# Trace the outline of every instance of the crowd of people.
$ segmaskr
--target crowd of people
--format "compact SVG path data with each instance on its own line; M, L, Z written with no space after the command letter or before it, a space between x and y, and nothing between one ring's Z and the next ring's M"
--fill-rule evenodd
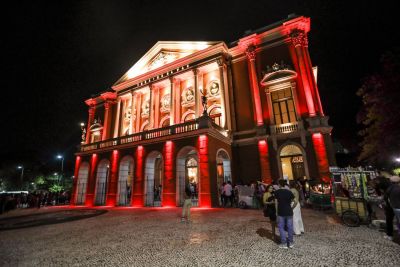
M20 193L0 193L0 214L18 208L38 208L46 206L60 205L64 205L69 204L69 196L68 192L55 193L47 192L41 192L27 193L24 192Z

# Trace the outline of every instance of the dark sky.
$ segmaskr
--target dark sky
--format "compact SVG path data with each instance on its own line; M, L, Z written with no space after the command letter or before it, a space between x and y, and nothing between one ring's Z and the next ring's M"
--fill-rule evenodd
M285 18L292 13L311 17L311 32L309 36L310 51L313 64L319 67L319 88L326 115L332 117L330 121L334 128L333 136L348 145L357 143L357 127L355 117L361 103L355 94L363 77L379 69L379 56L399 43L394 41L398 33L397 10L394 5L385 1L360 2L348 1L207 1L140 1L13 1L7 6L3 6L1 19L2 35L1 41L3 64L1 91L2 101L0 162L4 164L16 164L36 160L51 166L55 164L56 153L65 153L67 167L72 171L73 155L80 140L79 122L87 120L87 109L83 101L93 94L106 90L118 79L149 49L159 40L205 41L222 40L228 43L239 39L246 30L260 28Z

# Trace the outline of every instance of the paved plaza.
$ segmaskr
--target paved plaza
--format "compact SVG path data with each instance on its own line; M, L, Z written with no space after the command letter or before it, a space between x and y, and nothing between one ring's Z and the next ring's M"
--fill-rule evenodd
M270 225L259 210L221 209L192 209L192 223L180 223L180 208L114 208L110 209L56 208L52 207L38 210L16 210L0 216L0 266L188 266L400 266L400 245L382 238L383 233L363 226L354 228L349 228L340 224L333 215L307 209L303 209L303 218L306 229L305 235L295 238L295 249L281 249L272 241Z

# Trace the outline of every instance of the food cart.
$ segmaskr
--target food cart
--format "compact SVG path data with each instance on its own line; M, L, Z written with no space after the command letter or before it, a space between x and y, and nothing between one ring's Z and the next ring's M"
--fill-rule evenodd
M308 185L306 186L308 193L307 191L308 197L308 203L311 205L313 209L318 209L323 210L332 208L331 197L332 196L331 185L330 183L325 183L318 181L319 182L314 181L310 180L312 181L308 181Z
M334 198L334 207L336 212L341 218L344 224L351 227L359 226L363 222L365 223L369 221L369 218L366 205L366 199L368 195L367 186L367 182L377 176L374 171L368 171L361 168L343 168L331 167L330 169L332 181L332 190Z

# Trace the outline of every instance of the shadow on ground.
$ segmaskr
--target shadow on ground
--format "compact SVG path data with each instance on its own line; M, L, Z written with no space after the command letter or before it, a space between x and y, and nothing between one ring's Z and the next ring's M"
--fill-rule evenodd
M71 221L79 220L88 218L98 216L107 212L107 210L89 209L76 209L72 210L61 210L59 211L25 215L5 218L0 220L0 231L4 231L9 230L47 225L54 224L63 223Z
M279 243L278 240L278 236L274 236L274 235L271 230L263 228L258 228L260 229L257 229L256 233L261 237L269 239L274 242L278 244Z

